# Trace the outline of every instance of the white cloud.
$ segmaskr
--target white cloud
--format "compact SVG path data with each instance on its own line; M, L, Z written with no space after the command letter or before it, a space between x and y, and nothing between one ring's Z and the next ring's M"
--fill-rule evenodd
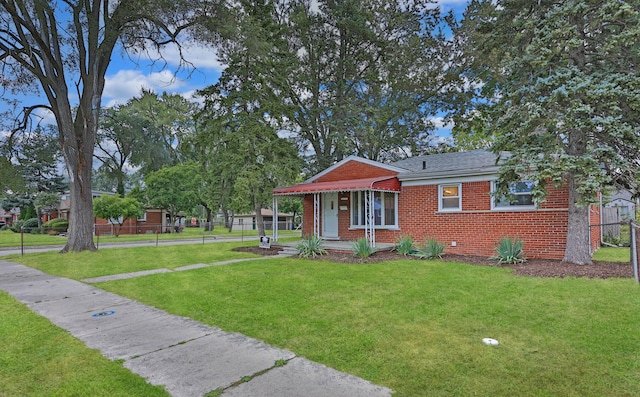
M445 9L452 8L457 8L461 6L466 7L469 2L469 0L439 0L434 3L438 4L441 7Z
M167 70L147 75L138 70L120 70L113 75L106 77L105 88L103 94L103 106L110 107L119 104L123 104L133 97L140 95L142 88L147 89L157 92L167 91L168 92L174 92L187 86L186 82L175 77L173 73Z

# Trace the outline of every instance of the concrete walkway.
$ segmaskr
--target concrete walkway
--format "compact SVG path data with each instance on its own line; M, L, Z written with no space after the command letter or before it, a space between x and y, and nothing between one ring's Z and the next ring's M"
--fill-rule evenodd
M291 352L276 348L240 334L226 332L188 318L177 316L77 281L50 275L22 265L0 260L0 288L85 343L88 347L96 349L111 360L123 359L125 367L147 379L151 384L164 386L171 395L189 397L200 396L214 390L223 390L222 396L243 397L255 396L268 397L324 397L328 396L361 397L391 396L391 390L300 357Z

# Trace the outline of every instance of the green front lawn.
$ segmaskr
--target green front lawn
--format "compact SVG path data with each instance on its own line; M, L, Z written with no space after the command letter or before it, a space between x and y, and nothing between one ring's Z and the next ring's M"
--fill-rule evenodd
M321 363L394 389L396 396L640 396L640 333L640 289L632 279L545 279L514 276L509 268L478 266L437 261L402 260L373 264L345 264L289 258L267 259L97 284L102 288L182 316L186 316L226 330L243 333ZM34 333L17 352L0 354L0 395L14 395L17 386L33 383L25 394L38 395L40 379L50 372L63 374L58 395L96 395L93 384L68 380L89 372L110 382L112 370L88 358L96 352L83 347L71 361L82 363L81 369L68 365L52 369L50 361L60 356L64 360L76 339L59 339L51 324L30 313L27 309L5 297L0 299L2 317L0 336L4 341L23 337L17 329L28 329L24 336ZM107 249L93 253L71 254L33 254L12 259L55 274L78 279L94 276L197 263L207 263L249 255L230 251L240 243L220 243L203 245ZM500 340L500 345L492 348L481 343L486 336ZM153 393L134 388L127 395L145 396ZM603 251L601 260L610 261L615 251ZM118 378L109 385L117 396ZM44 361L39 360L42 350L51 355Z
M397 396L633 396L640 395L640 333L640 291L631 279L541 279L514 276L509 269L430 261L403 260L369 265L351 265L289 258L274 259L103 283L101 287L174 313L257 338L310 359L394 389ZM500 346L491 348L481 342L484 337L498 338Z
M117 237L112 235L106 236L94 236L93 238L95 243L100 244L119 242L145 241L161 241L187 239L203 239L208 241L219 238L241 238L253 239L258 236L257 230L234 230L231 232L224 228L217 227L213 231L207 232L200 228L185 228L183 232L179 233L143 234L122 234ZM56 245L62 245L66 244L66 237L55 235L25 233L22 235L9 230L0 230L0 248L20 247L22 243L26 247ZM279 236L285 238L296 237L300 237L300 231L279 231ZM269 237L272 231L267 231L266 233Z
M136 396L170 396L162 387L152 386L141 377L132 373L117 362L111 361L102 356L98 351L89 349L81 342L42 318L0 290L0 339L2 343L0 350L0 396L21 396L25 397L56 396L102 396L106 397L119 396L125 397Z
M95 252L86 251L79 253L61 254L55 251L40 253L28 254L24 256L16 255L4 256L2 260L9 260L21 263L54 275L80 280L86 278L148 270L164 268L171 269L187 265L202 263L206 264L240 258L254 258L259 256L248 253L231 251L235 247L247 246L247 242L220 242L218 243L156 246L129 248L113 248L101 249Z

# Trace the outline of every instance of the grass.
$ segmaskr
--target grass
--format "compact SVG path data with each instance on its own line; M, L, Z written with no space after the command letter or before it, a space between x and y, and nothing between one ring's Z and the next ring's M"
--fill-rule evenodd
M49 252L28 254L23 256L15 255L4 256L2 260L11 260L46 272L55 275L78 280L86 278L162 268L172 269L182 266L200 263L210 263L233 259L257 257L258 256L250 253L230 251L235 247L246 246L247 242L220 242L218 243L127 248L115 248L101 249L95 252L86 252L67 254L61 254L55 251Z
M142 377L135 375L118 363L104 358L98 351L90 349L64 331L54 326L47 320L37 315L0 290L0 338L3 342L0 351L0 396L123 396L170 396L163 388L149 385Z
M394 396L585 396L640 396L640 333L640 292L632 279L545 279L514 276L508 268L476 266L438 261L401 260L367 265L280 258L100 283L99 287L168 311L228 330L243 333L310 359L394 389ZM0 296L0 340L28 339L25 346L0 350L0 395L100 395L104 387L108 395L118 395L119 378L101 363L88 360L94 352L81 346L77 356L52 365L53 358L40 359L46 352L57 360L79 343L6 296ZM55 274L75 278L137 270L146 267L166 267L225 259L237 254L229 249L241 243L221 243L196 246L211 249L206 253L191 246L151 247L103 250L87 254L30 254L16 260ZM135 376L125 395L154 395L137 387ZM89 373L93 382L108 382L99 388L90 382L64 380ZM499 347L484 346L481 341L485 336L500 340ZM619 252L605 249L600 260L609 261ZM71 383L75 389L57 389ZM60 375L64 385L55 385Z
M289 258L254 262L103 283L101 287L174 313L257 338L327 365L394 389L397 396L552 396L629 396L640 395L640 357L636 351L640 341L640 292L630 279L591 280L587 279L545 279L516 277L508 269L431 261L425 262L402 260L371 265L349 265ZM497 338L501 344L497 347L484 346L481 341L484 337Z
M219 227L210 232L206 232L200 228L185 228L182 233L144 234L122 234L118 237L112 236L94 236L94 243L103 244L117 242L148 241L161 241L181 239L195 239L234 238L249 238L258 236L257 230L234 230L230 233L225 229ZM25 233L22 238L25 246L63 245L67 242L65 237L43 234L35 234ZM0 248L15 247L20 247L21 243L21 234L13 232L9 230L2 230L0 233ZM300 231L279 231L279 237L289 237L300 236Z
M630 262L630 247L603 247L594 252L593 259L597 261L610 262Z

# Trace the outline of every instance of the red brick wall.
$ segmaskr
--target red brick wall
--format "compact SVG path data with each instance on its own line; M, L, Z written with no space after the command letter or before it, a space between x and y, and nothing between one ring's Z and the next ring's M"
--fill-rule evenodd
M376 229L376 241L394 243L400 236L411 235L416 242L422 242L426 238L433 237L447 245L446 253L491 256L501 237L517 237L523 240L526 257L534 258L538 257L561 259L564 255L564 248L566 243L568 194L566 189L551 189L546 202L541 204L538 210L527 211L523 210L491 211L490 181L462 183L462 212L438 212L438 185L410 186L403 187L398 199L398 230ZM350 210L339 210L339 237L344 240L355 240L364 236L364 229L350 229ZM313 195L306 195L304 201L304 235L313 235ZM340 192L339 197L348 197L347 201L339 200L340 205L346 205L350 209L350 192Z
M302 237L308 237L313 235L314 212L313 201L313 194L309 194L304 196L303 203L303 213L302 220L303 218Z
M540 209L529 211L519 210L491 211L490 181L480 182L462 183L462 191L463 199L461 212L438 212L438 185L404 187L399 197L399 217L402 233L413 236L416 241L421 241L432 236L447 245L446 253L492 256L495 248L502 237L517 237L524 241L525 254L529 257L563 258L566 240L567 208L565 200L563 207L556 209L549 208L549 203L542 204ZM553 191L548 198L548 202L562 203L562 197L567 195L560 191ZM428 198L425 200L411 200L415 196Z
M119 234L138 234L164 232L172 231L170 229L162 228L163 214L161 210L152 209L146 212L146 221L137 220L136 218L127 219L122 226ZM111 225L106 219L98 218L94 218L95 228L94 232L98 235L109 234L115 234L116 225Z

